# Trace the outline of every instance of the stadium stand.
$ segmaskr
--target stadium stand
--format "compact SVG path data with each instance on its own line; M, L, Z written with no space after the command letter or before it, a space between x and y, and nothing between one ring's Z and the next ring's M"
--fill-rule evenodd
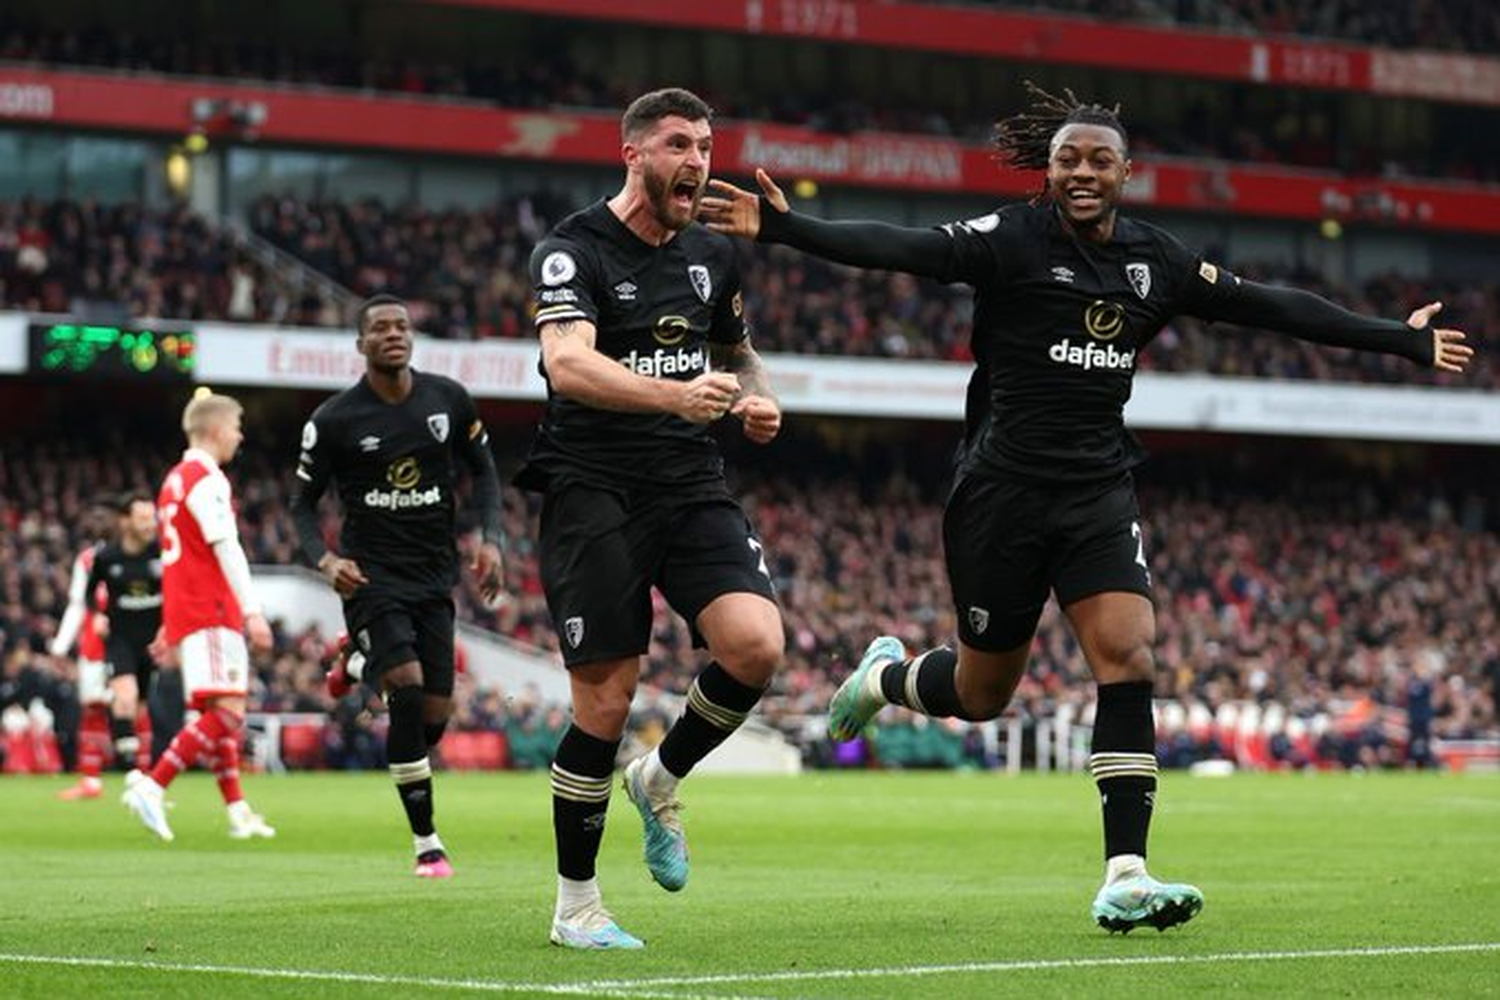
M314 326L336 323L337 311L317 296L303 297L235 250L232 239L180 206L156 213L134 205L26 201L0 204L0 303L30 311L166 318L252 320ZM413 204L391 209L372 199L349 204L264 197L251 212L253 232L362 295L389 289L412 300L422 329L437 336L463 339L530 336L525 263L539 233L571 207L554 197L529 195L483 211L433 211ZM757 247L745 259L746 302L760 350L968 361L969 292L901 275L844 268L781 248ZM1329 351L1276 335L1238 336L1185 317L1168 327L1142 357L1143 370L1299 379L1452 385L1456 379L1438 372L1413 372L1397 359ZM1461 383L1468 388L1493 388L1500 370L1500 284L1413 280L1390 272L1353 286L1338 286L1312 270L1251 264L1239 269L1245 277L1304 287L1366 312L1398 317L1429 301L1445 301L1444 322L1473 331L1481 359Z
M1162 713L1164 755L1176 765L1225 754L1251 764L1374 766L1405 762L1413 677L1429 679L1430 733L1437 740L1496 739L1500 672L1500 539L1493 481L1446 466L1445 486L1422 486L1420 475L1370 474L1341 463L1315 485L1275 484L1267 475L1287 454L1227 464L1198 444L1146 467L1142 495L1159 595L1158 698L1180 710ZM945 642L955 631L940 554L943 465L929 444L872 463L802 440L745 470L747 509L757 523L786 613L789 663L762 708L766 719L800 742L812 762L836 764L813 723L871 635L890 632L917 649ZM41 700L65 726L69 710L57 677L41 653L64 604L68 557L82 541L73 532L90 497L148 481L170 450L164 437L156 447L82 449L12 441L0 456L0 563L8 567L0 596L0 648L6 668L0 710ZM320 682L327 635L278 633L275 656L259 667L251 701L258 712L330 713L329 725L287 731L283 760L343 767L377 762L367 705L331 703ZM476 689L463 685L456 729L504 736L459 740L453 767L476 766L499 759L518 767L537 767L560 732L560 709L525 693ZM460 592L460 617L555 651L558 643L541 599L535 552L535 516L510 496L507 578L512 600L492 613L466 585ZM1058 716L1086 717L1091 689L1080 653L1053 606L1044 618L1013 714L1029 723ZM256 562L294 562L282 464L262 451L249 453L238 468L246 549ZM909 719L891 718L892 736L870 757L895 767L1000 761L961 725L916 732ZM659 606L646 682L682 689L697 662L685 624ZM1258 721L1243 741L1249 707ZM1325 460L1290 449L1297 461Z
M160 31L147 20L121 32L107 4L94 9L97 25L26 0L0 13L0 69L60 69L96 80L255 81L285 95L377 95L427 108L615 113L636 87L628 58L646 32L663 38L653 51L732 120L805 126L826 139L874 130L979 143L1026 75L1104 95L1124 92L1139 157L1191 158L1220 179L1238 165L1298 166L1321 181L1419 176L1493 184L1500 176L1491 102L1308 80L1195 80L1100 65L991 61L957 53L937 73L913 68L930 57L888 46L715 33L723 61L681 58L686 30L426 5L433 29L406 48L382 6L351 3L291 31L269 16L261 29L226 31L212 12ZM1430 764L1430 740L1496 746L1500 671L1496 490L1473 458L1414 448L1438 465L1429 479L1410 449L1380 445L1347 454L1330 444L1289 453L1262 442L1199 439L1141 474L1160 602L1159 751L1171 765L1222 756L1252 767ZM536 237L603 182L585 166L501 159L492 196L459 208L406 161L345 142L314 153L262 145L253 128L196 122L194 134L224 158L218 186L162 188L155 161L184 138L155 136L99 195L63 120L26 124L28 104L6 90L21 112L0 134L20 154L0 201L0 306L97 320L214 319L312 327L346 324L349 297L389 289L411 298L424 331L446 339L529 337L525 262ZM888 439L889 428L821 424L742 476L786 606L790 659L763 714L802 745L810 762L835 766L1011 766L1019 761L1000 733L887 716L873 745L834 752L817 722L833 689L873 633L891 631L916 648L950 640L954 631L938 549L943 447ZM1500 371L1500 293L1482 241L1431 233L1374 194L1370 211L1330 199L1327 220L1369 224L1307 248L1315 216L1288 223L1205 209L1193 234L1243 275L1310 288L1362 310L1394 316L1441 297L1446 320L1473 331L1481 360L1462 380L1293 342L1174 323L1140 359L1146 371L1495 389ZM7 432L0 440L0 695L8 770L46 770L72 759L70 676L41 653L59 615L84 507L97 495L154 482L175 451L175 434L150 420L134 439L84 413L71 434ZM781 250L757 248L744 259L747 306L763 351L928 360L968 360L968 293L896 275L855 272ZM1290 36L1493 56L1500 14L1465 0L1301 5L1272 0L1074 0L974 6L1000 13L1035 12L1057 29L1122 23L1267 41ZM319 683L329 635L282 631L252 690L257 711L282 720L280 759L295 766L381 767L380 717L358 696L332 703ZM533 692L481 689L462 681L449 766L545 766L565 716ZM297 562L286 507L293 405L261 406L265 438L235 468L247 549L263 565ZM1054 608L1048 612L1011 719L1028 732L1027 763L1046 758L1040 733L1089 721L1087 673ZM463 618L548 651L557 649L536 569L533 508L510 498L506 604L492 612L466 586L458 593ZM940 199L895 184L846 196L887 216L938 221L958 217L954 191ZM662 609L653 637L648 680L681 689L694 659L686 629ZM729 67L760 62L796 71L796 83L733 80ZM309 183L275 171L296 156L339 162ZM1276 469L1319 464L1319 487L1274 484ZM242 187L233 155L259 155L271 180ZM528 414L508 413L503 434L519 447ZM387 193L342 192L346 175ZM639 728L661 727L656 708L643 708ZM369 14L354 34L340 20ZM1246 466L1215 460L1235 450ZM139 424L143 402L123 407Z
M123 32L103 22L86 28L56 26L44 12L0 14L0 59L20 64L155 73L184 78L213 77L396 95L431 101L476 101L507 108L581 108L614 112L631 90L590 65L609 52L606 64L630 61L624 54L639 40L604 23L509 19L497 12L482 15L530 55L523 61L509 60L504 50L477 52L427 43L394 56L366 57L322 39L297 35L223 38L211 31L154 35L145 23ZM1348 172L1495 180L1491 137L1449 130L1444 141L1397 150L1365 118L1344 95L1297 93L1272 110L1257 99L1253 88L1204 83L1184 112L1157 110L1148 99L1129 107L1134 146L1143 153L1280 163ZM1132 0L1080 0L1071 4L1010 4L997 6L1044 14L1088 14L1110 23L1177 24L1234 32L1355 40L1375 45L1420 48L1491 53L1497 29L1494 14L1463 2L1371 7L1354 3L1307 5L1277 3L1189 2L1162 4ZM691 69L678 81L700 92L726 118L800 125L837 135L869 130L955 137L982 143L988 136L998 109L940 90L910 94L873 89L834 63L821 80L800 81L795 89L722 85L705 68ZM1103 92L1135 92L1138 83L1094 73L1094 84ZM977 59L957 62L970 72L969 93L986 93ZM1430 109L1438 131L1449 118L1443 109Z

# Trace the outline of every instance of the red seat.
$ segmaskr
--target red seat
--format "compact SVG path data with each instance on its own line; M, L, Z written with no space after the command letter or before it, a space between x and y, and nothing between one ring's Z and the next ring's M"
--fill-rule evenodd
M441 756L447 767L454 770L490 770L503 769L509 766L508 742L502 733L489 731L447 733L440 746Z
M288 724L282 729L280 753L283 764L288 768L299 769L321 769L323 765L322 725L313 723Z

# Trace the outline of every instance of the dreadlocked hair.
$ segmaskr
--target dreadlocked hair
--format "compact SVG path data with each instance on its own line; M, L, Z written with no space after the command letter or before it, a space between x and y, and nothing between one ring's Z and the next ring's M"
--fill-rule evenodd
M1049 93L1027 79L1024 83L1032 108L999 121L994 128L993 143L1001 160L1018 169L1046 170L1050 161L1052 139L1060 128L1072 124L1087 124L1108 127L1118 132L1123 143L1128 144L1128 137L1119 117L1121 109L1117 103L1113 108L1081 102L1069 88L1064 88L1062 97Z

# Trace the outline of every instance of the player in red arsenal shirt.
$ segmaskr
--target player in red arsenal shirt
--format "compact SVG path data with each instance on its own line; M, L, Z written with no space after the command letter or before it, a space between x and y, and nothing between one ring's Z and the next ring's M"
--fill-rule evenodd
M247 641L259 651L270 650L272 639L270 627L253 592L248 562L240 543L229 483L219 467L234 456L243 438L240 404L231 397L201 392L184 409L183 426L190 447L164 480L157 502L163 565L163 642L175 650L182 669L185 699L201 715L179 733L149 774L128 780L124 801L142 823L165 840L174 839L165 815L163 793L177 775L203 756L210 760L228 811L231 838L274 837L275 831L245 802L238 775L240 732L245 714L249 672Z

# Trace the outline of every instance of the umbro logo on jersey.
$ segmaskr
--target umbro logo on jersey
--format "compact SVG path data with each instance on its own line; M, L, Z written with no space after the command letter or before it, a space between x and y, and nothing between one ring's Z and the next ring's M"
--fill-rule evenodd
M1149 266L1145 263L1134 262L1125 264L1126 275L1132 287L1141 299L1146 299L1151 289L1152 279Z
M613 290L616 296L619 301L635 301L638 289L636 285L629 281L624 281L614 286Z
M359 441L360 451L367 453L371 453L377 451L381 440L378 436L371 435L363 438Z
M445 413L435 413L427 417L427 425L434 438L441 443L446 442L450 428L449 415Z
M1072 284L1076 275L1073 270L1064 266L1058 266L1051 269L1051 273L1054 279L1059 282Z
M712 285L708 267L694 264L688 267L688 275L694 290L702 302L707 303L712 295Z

